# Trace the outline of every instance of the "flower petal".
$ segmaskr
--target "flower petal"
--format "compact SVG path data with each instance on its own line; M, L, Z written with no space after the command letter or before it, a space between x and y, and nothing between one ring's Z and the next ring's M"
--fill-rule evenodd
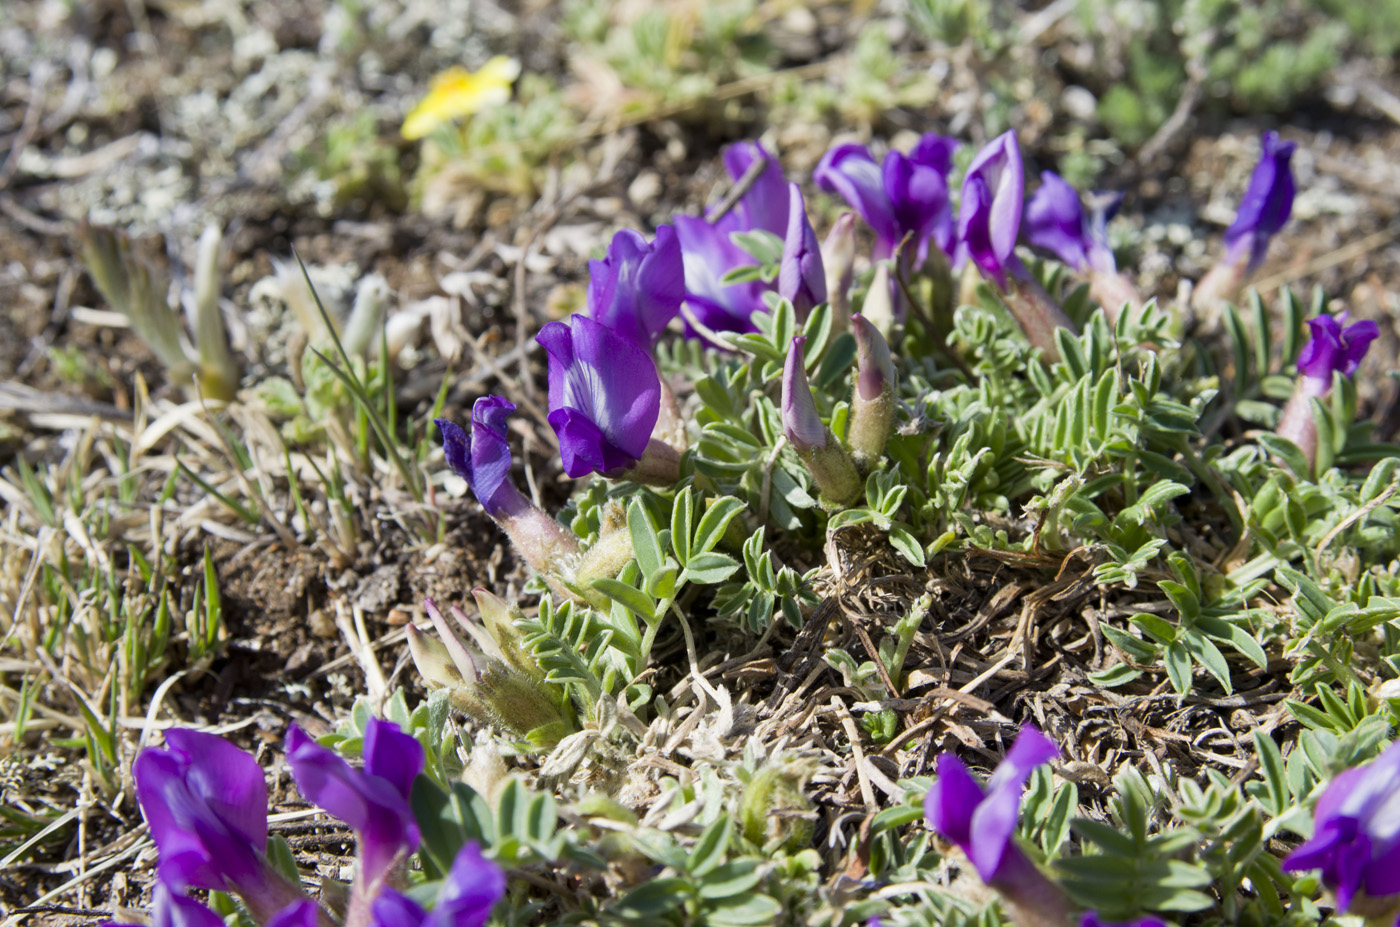
M604 473L634 464L646 448L660 412L660 382L652 357L629 339L582 315L573 315L568 323L552 322L545 326L536 338L549 355L550 411L548 418L560 438L566 473L577 478L602 465Z
M260 850L266 843L267 825L267 789L262 769L252 755L216 735L179 728L172 728L166 732L166 743L187 758L188 765L185 779L192 794L200 797L210 809L240 837Z
M402 731L397 724L371 717L365 732L362 751L366 773L385 779L396 789L403 798L408 799L414 782L424 769L425 757L423 747L415 737Z
M892 150L886 155L882 168L882 178L901 238L908 233L913 233L912 249L920 261L927 256L928 242L932 239L944 251L950 246L953 227L951 210L945 170Z
M453 472L467 482L470 487L474 484L471 465L471 443L466 431L452 421L440 418L433 420L441 435L446 461Z
M1004 289L1007 269L1012 266L1014 248L1019 232L1024 193L1024 176L1016 133L1012 129L987 145L974 157L965 176L957 228L958 253L970 258Z
M1295 142L1280 142L1277 133L1267 130L1263 135L1261 158L1251 176L1250 183L1240 203L1235 220L1223 236L1228 253L1242 256L1248 251L1248 268L1253 269L1263 260L1270 240L1286 223L1291 213L1295 190L1290 164L1291 157L1297 146Z
M969 855L985 883L993 881L1013 839L1018 819L1022 790L1033 769L1058 755L1058 748L1042 733L1030 725L1024 725L1014 744L988 781L986 797L976 808L972 816L972 849Z
M516 406L501 397L487 396L478 398L473 406L470 434L447 419L434 419L440 432L447 461L453 472L465 479L473 493L491 518L500 519L518 513L527 504L510 479L511 457L505 421Z
M924 808L926 819L936 833L968 852L972 846L973 834L972 829L973 813L985 796L983 789L961 760L951 753L939 753L935 763L936 780L925 797Z
M672 226L660 226L653 242L649 244L641 234L629 229L620 230L613 238L606 259L589 261L590 275L588 302L590 317L630 338L641 347L648 348L679 312L685 293L685 277L680 243Z
M931 132L923 134L907 156L918 164L929 167L939 172L945 179L952 169L954 153L961 143L955 138Z
M510 99L510 86L520 73L519 61L503 56L495 56L474 74L460 67L453 67L434 77L428 93L405 118L400 132L409 141L421 138L444 123L470 115L488 107L501 105Z
M772 287L760 281L726 285L721 282L724 275L737 268L756 264L756 259L730 239L727 222L717 226L697 217L684 215L674 217L675 229L681 247L687 301L702 324L715 331L753 332L758 330L750 318L757 312L766 311L762 295Z
M312 900L307 899L292 903L278 912L266 923L266 927L318 927L320 909Z
M294 724L287 733L286 754L296 783L303 796L350 826L357 834L361 864L360 878L368 885L377 885L398 855L416 849L420 839L419 831L406 798L390 780L354 769L328 749L318 744Z
M223 919L213 911L198 901L173 891L163 883L158 883L153 893L152 920L152 927L225 927Z
M166 731L167 749L147 748L132 763L137 795L160 855L159 874L162 881L179 891L192 887L226 891L230 884L256 884L261 880L267 823L267 795L263 772L253 757L218 736L180 729Z
M1082 273L1088 269L1089 235L1081 200L1076 189L1052 171L1043 171L1042 185L1031 198L1025 209L1024 226L1026 240L1034 248L1051 254L1063 263Z
M1146 916L1119 922L1111 922L1101 919L1096 911L1090 910L1082 916L1079 927L1166 927L1165 922L1158 918L1151 916Z
M778 159L766 150L760 142L744 141L729 146L723 153L723 161L732 179L737 182L745 175L754 162L761 159L767 164L755 182L734 207L733 213L739 217L742 230L761 229L781 237L786 229L789 211L788 188Z
M1344 346L1341 371L1348 377L1353 377L1369 349L1372 342L1379 337L1379 329L1375 321L1365 320L1348 325L1341 336Z
M778 279L778 292L790 301L801 320L816 305L827 300L825 273L818 240L805 211L805 205L797 184L792 183L789 192L790 209Z
M823 191L839 195L854 208L874 231L877 237L876 259L887 257L901 237L901 231L885 186L882 171L865 146L853 143L846 143L832 148L824 154L813 173L813 179Z
M421 927L428 923L428 913L410 898L392 889L383 889L372 903L370 927Z
M431 917L432 927L481 927L487 922L494 907L506 894L506 875L496 863L483 857L478 844L469 840L459 851L446 878Z

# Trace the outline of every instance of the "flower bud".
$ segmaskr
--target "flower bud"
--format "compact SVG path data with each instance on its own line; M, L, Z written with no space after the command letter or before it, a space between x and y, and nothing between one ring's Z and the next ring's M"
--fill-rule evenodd
M831 439L830 433L819 417L805 372L803 348L805 337L793 337L783 376L781 413L784 430L789 441L807 467L819 489L828 502L838 506L846 504L856 497L862 485L849 454L839 443Z
M513 603L508 603L479 585L472 592L487 633L499 652L499 658L512 667L542 683L546 676L525 643L523 635L515 621L524 617L519 607ZM460 608L453 606L452 611L459 624L472 633L476 626Z
M892 429L896 407L895 391L897 380L888 344L878 330L858 313L851 320L857 345L856 378L851 404L847 443L859 468L867 471L875 467L884 454L885 446Z
M466 681L446 647L436 638L419 630L413 623L404 626L411 656L419 674L430 688L443 688L452 689L464 685Z
M855 213L846 212L840 216L828 234L821 248L827 296L832 312L833 330L838 332L846 329L851 311L849 294L852 283L855 254Z
M827 300L827 289L822 257L814 231L806 215L804 202L797 184L789 183L789 216L777 283L779 294L791 302L799 320L805 319L813 307Z

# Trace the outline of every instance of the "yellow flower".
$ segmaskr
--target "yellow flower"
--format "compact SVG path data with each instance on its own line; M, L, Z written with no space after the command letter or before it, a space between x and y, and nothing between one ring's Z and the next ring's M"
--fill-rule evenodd
M421 138L446 122L471 115L485 108L502 104L509 100L511 84L520 74L520 62L504 56L495 56L474 74L458 66L434 76L429 92L405 118L401 131L404 138L414 140Z

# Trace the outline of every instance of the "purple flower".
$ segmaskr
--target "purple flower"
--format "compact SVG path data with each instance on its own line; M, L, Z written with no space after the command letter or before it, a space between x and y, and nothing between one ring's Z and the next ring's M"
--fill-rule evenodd
M166 731L166 749L147 748L132 763L138 798L160 856L158 873L162 882L178 893L188 888L255 890L270 876L263 854L267 838L267 794L263 771L252 756L217 736L178 728Z
M958 261L968 257L1004 290L1007 286L1007 271L1019 269L1019 260L1015 258L1014 249L1019 232L1024 194L1024 179L1022 162L1015 130L1010 130L987 145L973 159L964 178L957 228Z
M264 919L305 896L271 867L264 855L267 837L267 795L263 772L252 756L217 736L184 729L167 730L165 749L147 748L139 754L132 766L138 799L160 856L158 876L170 895L156 898L156 922L200 926L198 906L182 896L185 889L194 888L237 892L257 919Z
M466 481L489 516L501 520L522 515L530 508L530 504L514 485L510 477L511 458L506 429L506 419L517 407L503 397L485 396L477 399L473 405L470 434L454 423L445 419L434 419L441 434L447 463L452 470Z
M579 552L577 538L519 492L510 478L511 455L507 436L506 419L516 406L501 397L487 396L477 399L473 406L470 434L449 420L435 419L442 436L446 459L451 469L466 481L488 514L506 531L522 558L533 568L542 572L557 572L564 561Z
M1348 313L1344 312L1337 316L1323 315L1308 321L1312 336L1300 354L1297 366L1300 376L1316 381L1321 390L1320 395L1330 389L1335 372L1350 378L1354 375L1371 344L1380 334L1375 321L1365 320L1347 325Z
M1239 206L1235 220L1224 235L1228 263L1236 264L1246 261L1248 270L1253 271L1263 260L1271 237L1279 231L1289 218L1295 193L1295 187L1290 166L1290 159L1297 146L1295 142L1280 142L1277 133L1267 130L1262 137L1262 156L1252 175L1249 186Z
M888 257L906 234L913 234L913 249L920 262L926 257L930 240L944 251L951 249L953 226L946 179L952 164L952 153L958 144L955 140L932 133L924 135L907 156L897 151L888 152L882 165L877 165L866 146L850 143L835 146L824 155L812 176L822 190L839 195L859 213L876 234L877 242L874 256L877 260Z
M1344 312L1335 317L1324 315L1308 320L1312 336L1299 356L1298 376L1293 393L1285 407L1275 432L1298 447L1311 467L1316 463L1318 444L1317 424L1312 409L1312 400L1326 397L1331 390L1335 373L1350 377L1354 375L1372 342L1379 334L1377 323L1367 320L1347 325L1348 313Z
M371 718L363 739L364 769L355 769L330 750L318 744L295 725L289 729L286 742L287 758L299 789L306 798L349 825L357 834L360 868L357 890L364 886L371 896L400 855L414 851L419 844L420 834L408 801L413 780L423 771L424 753L416 738L402 732L396 724Z
M549 422L558 436L564 471L576 479L591 472L612 475L636 464L647 447L660 412L660 381L650 354L624 336L584 316L573 315L568 323L557 321L546 324L535 338L549 354Z
M1025 725L1013 745L984 788L973 777L961 760L949 752L937 757L937 779L926 796L924 807L928 822L936 832L963 850L985 883L1001 889L1003 884L1020 876L1031 865L1014 842L1022 788L1035 767L1047 762L1058 755L1058 749L1045 735L1030 725Z
M1050 171L1043 171L1041 186L1026 205L1024 216L1025 238L1032 247L1050 254L1080 273L1114 273L1117 267L1112 253L1107 245L1105 225L1119 199L1115 197L1107 208L1095 210L1093 222L1086 216L1077 191L1058 175Z
M674 228L664 225L658 228L654 241L649 244L641 234L629 229L620 230L612 239L606 259L589 261L588 315L594 320L628 337L641 347L648 349L679 311L685 296L685 280L680 241Z
M797 184L793 183L788 185L790 209L778 280L778 292L791 302L799 318L805 318L812 308L827 299L827 289L822 256L816 234L806 215L804 201Z
M1335 893L1339 909L1346 912L1363 893L1371 898L1400 894L1400 742L1388 746L1375 761L1339 774L1323 791L1315 807L1315 835L1297 848L1283 861L1282 868L1289 871L1321 869L1323 883Z
M1167 927L1164 921L1156 917L1146 916L1125 921L1113 922L1103 920L1096 911L1091 910L1085 913L1080 920L1080 927Z
M765 166L755 182L731 211L737 227L742 230L761 229L781 236L786 228L789 212L788 187L777 159L757 141L742 141L729 146L723 152L722 159L731 178L736 182L743 178L757 161L763 161Z
M467 842L459 851L444 881L432 911L428 913L406 896L390 891L383 892L373 905L371 927L482 927L488 919L494 906L504 897L506 886L505 874L497 864L485 858L476 842Z
M732 179L738 182L759 159L767 164L751 187L727 213L714 222L694 216L676 216L674 222L683 257L686 296L692 312L703 325L715 331L755 332L750 316L765 309L763 294L774 286L758 280L727 285L720 281L730 271L757 263L754 257L732 240L733 233L759 230L783 237L788 227L790 202L788 188L776 159L757 142L743 142L727 147L722 158Z

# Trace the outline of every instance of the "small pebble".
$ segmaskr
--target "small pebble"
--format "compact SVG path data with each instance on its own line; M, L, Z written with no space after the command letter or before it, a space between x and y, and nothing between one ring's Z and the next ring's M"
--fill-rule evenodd
M638 174L628 188L628 197L636 209L643 212L651 210L659 199L662 188L661 179L657 172L650 170L645 170Z
M1061 107L1066 114L1075 119L1085 122L1091 122L1095 120L1097 115L1097 100L1093 93L1086 88L1076 85L1072 85L1065 88L1061 98Z

